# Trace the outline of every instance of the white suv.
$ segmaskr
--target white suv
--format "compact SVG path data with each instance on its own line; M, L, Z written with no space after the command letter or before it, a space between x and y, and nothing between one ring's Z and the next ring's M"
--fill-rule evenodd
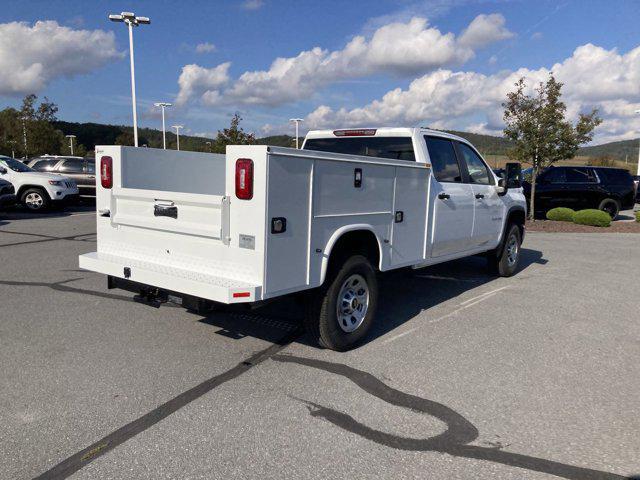
M55 204L63 205L78 199L79 192L77 185L72 179L56 174L37 172L21 162L6 156L0 156L0 178L8 181L13 184L18 201L24 204L31 211L43 211Z

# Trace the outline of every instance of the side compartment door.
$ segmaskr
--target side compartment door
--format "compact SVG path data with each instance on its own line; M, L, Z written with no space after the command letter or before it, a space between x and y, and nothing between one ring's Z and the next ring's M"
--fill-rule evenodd
M432 257L439 257L463 252L473 248L472 236L474 213L474 196L470 185L463 183L462 169L460 167L452 140L446 138L433 136L425 136L426 143L432 168L433 176L432 185L430 189L430 200L434 206L433 210Z
M394 214L392 220L391 266L395 266L417 264L424 260L427 209L430 172L428 168L406 168L396 167Z
M502 232L503 218L506 210L502 197L497 194L495 183L495 179L489 168L474 149L462 142L456 142L460 158L467 171L468 182L471 186L475 202L474 222L472 235L475 247L484 246L492 247L498 244Z

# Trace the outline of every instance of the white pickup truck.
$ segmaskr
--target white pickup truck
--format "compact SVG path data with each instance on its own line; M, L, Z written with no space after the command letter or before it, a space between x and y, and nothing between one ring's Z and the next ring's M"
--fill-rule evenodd
M378 294L377 273L404 267L418 268L476 254L485 254L490 265L499 275L510 276L517 270L526 214L526 203L520 184L520 164L508 164L505 179L499 179L467 140L441 132L419 128L381 128L309 132L301 150L263 146L229 146L225 155L113 146L96 147L96 157L101 169L97 184L97 251L79 256L79 267L108 275L108 287L130 290L155 305L167 300L180 301L187 308L200 311L216 304L255 303L306 290L308 310L305 321L306 330L324 347L344 351L362 340L374 321Z

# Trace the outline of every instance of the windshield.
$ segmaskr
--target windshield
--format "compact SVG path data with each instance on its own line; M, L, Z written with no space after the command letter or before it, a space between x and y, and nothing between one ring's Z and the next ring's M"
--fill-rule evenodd
M16 172L32 172L33 170L29 167L21 162L14 159L4 158L0 160L0 165L4 165L10 169Z

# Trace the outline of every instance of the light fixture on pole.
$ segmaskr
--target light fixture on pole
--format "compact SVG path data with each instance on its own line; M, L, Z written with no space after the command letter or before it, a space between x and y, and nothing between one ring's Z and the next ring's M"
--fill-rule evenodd
M66 135L66 138L69 138L70 142L70 148L71 156L75 155L74 154L73 146L73 142L76 137L76 135Z
M171 103L165 102L158 102L153 104L155 105L153 106L160 107L161 107L162 111L162 123L163 145L163 149L166 149L166 143L165 122L165 108L167 107L171 107L172 105Z
M298 143L299 133L299 123L303 122L303 119L299 118L293 118L288 121L290 122L295 122L295 148L298 149L299 147Z
M182 125L173 125L172 128L174 128L176 130L177 142L177 150L180 150L180 141L179 130L185 127Z
M132 96L133 116L134 143L135 147L138 147L137 114L136 103L135 80L134 55L133 42L133 27L137 27L139 25L150 24L150 19L147 17L137 16L131 12L123 12L120 14L115 14L109 15L109 20L116 22L123 22L128 25L129 35L130 63Z

